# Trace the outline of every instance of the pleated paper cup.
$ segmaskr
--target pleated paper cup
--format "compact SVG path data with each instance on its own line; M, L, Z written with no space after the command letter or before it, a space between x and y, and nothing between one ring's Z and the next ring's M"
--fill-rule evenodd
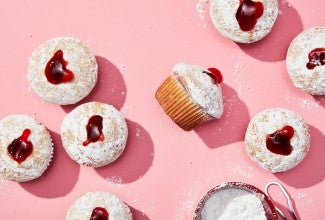
M175 75L170 75L162 84L158 89L155 96L159 103L162 107L168 116L180 127L184 130L188 131L204 123L215 118L208 114L197 104L193 101L185 89L179 81Z

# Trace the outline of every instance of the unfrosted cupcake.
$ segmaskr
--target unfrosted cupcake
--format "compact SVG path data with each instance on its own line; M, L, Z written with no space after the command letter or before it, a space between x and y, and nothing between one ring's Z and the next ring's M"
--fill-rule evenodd
M210 15L213 23L217 30L224 36L236 42L241 43L251 43L259 40L265 37L271 30L275 22L278 15L278 0L258 0L254 1L250 0L210 0Z
M112 106L107 104L96 102L89 102L79 106L65 116L61 126L61 138L65 149L69 156L79 164L94 167L101 167L113 162L122 154L126 145L128 134L128 130L126 122L122 115Z
M273 109L268 109L257 114L250 122L247 129L245 137L246 150L251 159L254 161L260 166L274 173L279 172L286 171L293 168L301 162L308 152L310 145L310 137L309 128L301 117L296 113L290 110L282 108L275 108Z
M72 204L67 213L66 220L132 220L132 214L128 206L121 200L116 196L112 194L104 192L89 192L78 199Z
M68 37L59 37L47 41L40 45L33 53L29 62L28 75L28 79L32 88L39 96L45 100L53 103L62 105L73 104L79 101L88 95L96 84L98 68L96 59L92 51L82 42L76 38Z
M295 86L300 89L313 95L325 95L325 27L314 27L303 32L298 35L291 43L288 50L286 60L286 66L292 81Z
M180 62L173 67L173 72L162 84L158 89L156 93L156 98L166 113L178 126L187 131L188 131L206 122L216 118L220 118L223 112L223 99L220 85L219 84L222 79L221 73L215 68L205 69L196 65Z
M32 117L25 115L9 115L0 121L0 175L7 179L19 182L29 181L37 178L41 176L47 168L51 160L53 153L53 145L51 137L47 129Z

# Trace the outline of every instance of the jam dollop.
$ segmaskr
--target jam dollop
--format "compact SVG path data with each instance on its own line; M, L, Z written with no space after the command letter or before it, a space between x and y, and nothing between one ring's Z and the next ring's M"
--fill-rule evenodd
M95 207L97 208L94 208L91 215L90 220L107 220L109 219L109 215L108 211L104 208L100 207Z
M261 17L262 16L264 11L264 7L262 3L261 2L257 2L250 0L240 0L240 4L238 10L237 8L236 17L237 21L242 31L248 31L252 30L255 26L257 22L257 19Z
M214 68L208 68L208 71L204 71L204 73L210 76L213 81L213 83L218 84L216 83L220 84L221 83L223 78L221 73L218 69Z
M19 164L26 160L31 154L33 151L33 146L32 142L29 141L29 137L31 133L31 130L29 129L25 129L21 135L21 136L13 140L9 145L7 149L8 152L12 159L19 163Z
M99 115L95 115L90 118L89 117L88 123L86 126L87 136L87 140L83 142L83 146L87 146L90 142L94 143L98 141L103 141L104 139L104 135L102 131L103 127L103 118Z
M63 52L62 50L58 50L48 62L45 68L45 74L48 81L49 82L56 85L57 84L69 82L73 80L74 76L73 72L71 70L67 69L68 62L64 60L63 56Z
M309 61L306 65L307 68L311 70L312 69L313 69L317 66L325 65L325 48L314 48L308 55Z
M290 155L293 149L291 145L290 141L294 134L294 130L292 126L287 125L271 134L268 134L266 137L266 143L267 149L276 154L283 155L285 156Z

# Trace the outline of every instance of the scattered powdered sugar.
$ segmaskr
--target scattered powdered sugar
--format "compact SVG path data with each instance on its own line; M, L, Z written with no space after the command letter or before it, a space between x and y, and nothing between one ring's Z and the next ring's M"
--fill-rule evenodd
M263 197L260 198L256 195L245 190L234 188L223 188L225 189L218 190L214 193L211 196L205 203L202 209L201 214L201 220L236 220L247 219L262 220L266 220L266 214L263 207L261 200Z
M205 17L205 10L206 12L205 7L206 2L207 4L207 0L199 0L197 4L196 5L196 10L199 14L200 19L203 20Z
M303 98L294 94L292 94L290 90L287 90L285 93L285 99L288 100L292 100L299 104L297 105L303 109L311 109L318 108L320 106L320 102L325 100L323 99L325 98L321 98L319 99L321 100L317 101L312 97L311 96L307 98Z
M204 73L206 70L199 66L182 62L177 64L173 68L173 72L176 74L178 79L185 89L189 94L192 100L206 111L210 115L216 118L220 118L223 112L223 99L220 84L215 84L211 81L211 77Z

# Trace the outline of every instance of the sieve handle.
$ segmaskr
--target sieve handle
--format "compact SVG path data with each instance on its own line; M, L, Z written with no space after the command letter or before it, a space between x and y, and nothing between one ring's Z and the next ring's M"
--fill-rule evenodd
M298 219L293 206L292 201L287 191L286 190L279 182L273 181L274 182L269 182L265 187L265 194L272 199L272 198L269 193L269 190L270 186L274 185L278 186L284 195L286 197L289 210L291 215L294 220L298 220ZM276 210L284 220L288 220L287 219L283 213L279 208L276 207L275 206Z

